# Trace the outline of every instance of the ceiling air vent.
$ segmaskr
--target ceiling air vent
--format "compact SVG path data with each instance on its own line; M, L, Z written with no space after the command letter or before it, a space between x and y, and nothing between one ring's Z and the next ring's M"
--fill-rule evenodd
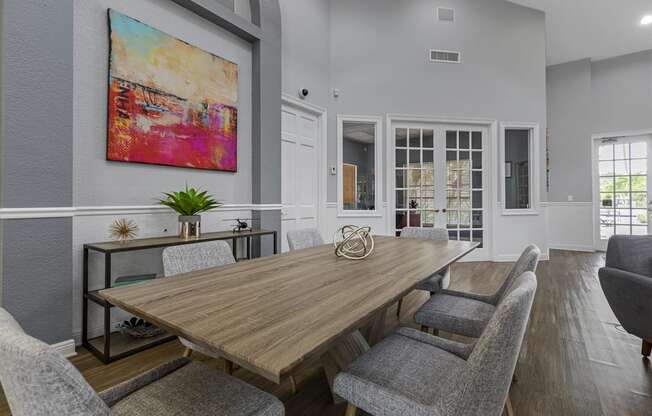
M454 22L455 16L455 10L451 8L438 7L437 10L437 16L439 21L448 22Z
M442 63L453 63L457 64L461 63L461 53L457 51L435 50L431 49L430 52L430 58L429 56L431 62Z

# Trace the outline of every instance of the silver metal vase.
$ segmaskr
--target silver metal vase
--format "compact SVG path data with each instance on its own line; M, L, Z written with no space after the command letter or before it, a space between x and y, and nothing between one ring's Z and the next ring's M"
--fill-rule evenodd
M189 216L179 215L179 237L186 240L195 238L199 238L201 233L201 215L195 215Z

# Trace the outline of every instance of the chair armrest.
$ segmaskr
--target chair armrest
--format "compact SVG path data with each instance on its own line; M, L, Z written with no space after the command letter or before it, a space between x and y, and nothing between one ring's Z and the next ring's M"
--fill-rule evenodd
M191 362L186 358L180 358L159 366L133 378L101 392L99 395L106 404L111 407L129 395L161 379Z
M466 292L455 291L455 290L444 289L437 293L439 293L448 295L453 296L466 298L486 303L490 304L495 306L492 295L487 295L477 294Z
M437 347L455 355L465 360L467 360L474 348L475 344L466 344L450 340L443 338L419 331L413 328L406 327L402 327L396 330L396 334L424 343Z
M602 288L610 306L619 321L628 332L646 340L652 339L652 327L650 323L652 319L652 278L623 270L609 267L599 269L599 277Z

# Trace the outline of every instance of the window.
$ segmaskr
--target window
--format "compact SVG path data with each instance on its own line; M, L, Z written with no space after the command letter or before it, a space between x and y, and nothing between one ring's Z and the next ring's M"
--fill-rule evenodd
M539 130L538 125L525 123L504 123L501 128L501 183L503 203L503 215L512 215L536 214L536 203L538 182L537 182L536 159Z
M647 206L648 196L647 192L648 158L648 138L616 139L603 139L598 149L598 159L600 215L600 240L608 240L613 234L630 235L648 235L648 215Z
M338 116L338 152L339 166L338 173L339 215L344 216L376 215L380 202L380 189L379 166L381 147L378 140L381 120L377 117Z

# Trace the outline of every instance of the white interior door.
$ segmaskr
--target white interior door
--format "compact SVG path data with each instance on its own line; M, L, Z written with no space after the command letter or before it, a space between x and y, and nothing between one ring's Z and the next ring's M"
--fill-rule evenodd
M398 236L403 226L447 228L451 240L481 242L481 246L467 257L474 260L485 260L489 258L489 196L488 132L485 127L420 123L409 123L392 125L394 148L394 193L395 231Z
M652 160L649 156L652 142L652 135L641 135L628 137L597 139L594 143L593 167L594 177L594 222L596 241L595 248L599 250L606 250L608 240L613 234L628 235L645 235L652 234L650 219L652 184L648 177L652 171Z
M288 251L287 232L291 230L312 227L317 228L318 220L319 183L318 183L320 139L319 119L314 115L293 106L284 105L282 109L282 134L281 138L282 152L282 211L281 248L283 252Z

